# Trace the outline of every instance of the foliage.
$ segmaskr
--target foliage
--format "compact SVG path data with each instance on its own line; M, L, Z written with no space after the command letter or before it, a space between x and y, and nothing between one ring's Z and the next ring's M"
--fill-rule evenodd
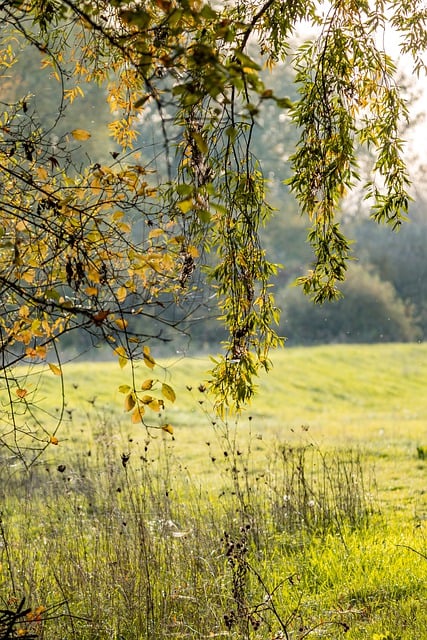
M285 320L281 328L290 337L290 344L313 344L351 342L365 343L380 342L401 342L414 341L420 337L420 332L409 308L399 299L396 291L391 283L380 279L372 269L354 263L348 270L347 278L341 288L343 296L340 300L315 307L304 297L299 289L289 286L278 294L278 300L283 306Z
M171 316L169 312L186 302L189 313L200 305L207 279L214 288L221 317L227 331L223 355L214 362L210 386L220 411L243 406L254 394L254 378L261 369L269 369L269 350L280 343L275 327L279 317L269 285L278 268L267 259L259 232L270 212L265 193L265 180L252 148L255 132L265 104L289 115L300 137L292 161L291 185L304 215L313 222L310 238L317 258L312 272L300 281L317 302L337 296L335 283L344 279L350 246L335 217L342 198L358 179L357 150L361 143L377 154L373 175L365 187L376 220L398 227L407 212L409 180L402 157L399 129L408 112L395 82L393 62L378 44L387 19L402 36L401 49L413 55L417 72L423 71L421 53L426 38L422 14L416 0L404 6L396 0L371 4L358 0L332 2L326 16L312 0L222 3L219 7L199 0L154 0L136 4L123 0L90 4L76 0L27 0L1 3L0 60L2 81L10 85L20 48L28 46L41 63L44 72L59 83L59 100L49 123L41 119L35 98L27 94L4 99L0 116L1 228L1 345L3 380L10 397L4 420L14 430L14 398L23 388L15 364L44 362L50 349L58 360L57 337L80 329L112 346L122 365L142 358L147 365L148 341L170 339L166 328L185 326L185 315ZM103 86L113 116L107 128L116 146L107 163L104 144L100 159L89 147L93 134L90 124L61 128L69 105L83 97L87 84ZM296 100L276 95L261 70L286 59L294 65L299 96ZM317 27L315 38L290 55L292 38L302 20ZM61 371L60 363L51 362L53 374ZM130 390L140 408L135 382Z
M350 228L356 240L361 260L370 262L381 279L392 284L400 298L405 303L407 314L412 316L422 339L427 335L427 276L424 247L427 241L427 228L424 210L414 210L411 223L404 226L398 234L392 234L381 228L371 228L366 222Z

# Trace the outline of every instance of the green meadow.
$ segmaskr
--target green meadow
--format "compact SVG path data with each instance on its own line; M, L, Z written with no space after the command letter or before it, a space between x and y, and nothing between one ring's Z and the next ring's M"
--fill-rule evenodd
M209 360L202 357L161 360L152 371L141 363L134 372L113 363L69 363L59 377L50 370L18 380L27 395L14 401L18 414L26 402L33 411L33 426L27 417L18 415L45 449L28 470L5 447L0 461L0 638L82 639L227 638L293 639L311 638L387 640L423 639L427 628L427 344L384 344L285 349L274 354L272 371L260 378L257 398L239 417L217 418L205 389ZM176 402L167 402L161 417L147 409L146 418L155 427L171 424L174 434L133 424L124 407L123 385L139 387L148 378L168 383L176 392ZM38 454L24 435L19 443L28 459Z

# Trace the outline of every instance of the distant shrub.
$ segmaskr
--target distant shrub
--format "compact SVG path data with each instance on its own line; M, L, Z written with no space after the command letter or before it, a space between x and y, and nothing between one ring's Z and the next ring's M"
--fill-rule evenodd
M378 275L368 268L354 264L349 268L346 280L340 288L344 296L340 300L322 305L315 305L298 287L288 286L278 294L278 302L282 309L282 318L281 333L285 335L291 344L349 343L402 342L415 341L419 336L419 331L411 310L398 296L392 284L381 280Z
M398 234L387 228L381 228L367 221L356 226L350 235L356 238L358 255L362 261L371 263L382 280L391 282L400 298L413 306L415 315L423 337L427 337L427 263L425 257L425 249L427 241L427 229L425 205L421 204L411 212L411 218L409 223L403 225Z

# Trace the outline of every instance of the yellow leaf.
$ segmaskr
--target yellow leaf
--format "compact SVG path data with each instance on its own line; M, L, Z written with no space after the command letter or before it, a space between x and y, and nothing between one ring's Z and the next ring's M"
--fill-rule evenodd
M141 390L149 390L152 388L154 381L153 379L146 379L141 385Z
M117 224L118 229L123 233L130 233L132 229L131 225L127 223L123 222L121 222Z
M40 346L42 345L38 346L35 348L36 357L43 359L46 357L47 352L47 348L44 346Z
M88 279L95 283L99 283L101 278L100 277L100 273L95 269L88 269L87 273L86 274Z
M126 329L128 325L128 321L124 319L120 318L116 318L118 319L115 319L115 323L119 329L124 330Z
M15 392L18 398L23 398L27 395L28 391L27 390L22 388L17 388Z
M48 363L48 365L53 374L57 376L61 376L62 374L61 369L56 365L52 363Z
M52 435L50 438L50 443L54 445L58 445L59 443L59 441L57 437Z
M149 346L144 346L143 351L143 356L144 362L147 367L151 369L153 369L155 365L155 361L151 355Z
M44 605L40 605L34 610L34 614L37 616L38 616L42 613L43 613L47 610L45 606Z
M199 257L199 253L198 249L194 246L189 246L187 249L187 251L192 258L196 258Z
M176 399L176 395L174 390L171 386L166 383L162 383L162 395L168 400L173 403Z
M118 389L120 393L129 393L131 391L131 387L128 385L120 385Z
M126 287L123 286L118 289L116 294L117 298L120 303L124 302L125 299L127 295L127 291Z
M148 237L149 239L156 238L164 234L164 230L159 228L157 228L152 230L151 230L148 235Z
M125 398L124 406L126 412L130 411L134 408L136 403L134 394L131 391Z
M148 404L147 406L153 411L156 412L160 412L161 408L162 408L161 401L160 402L157 398L153 398Z
M34 280L35 276L35 271L34 269L30 269L26 271L21 276L24 281L30 284L32 284Z
M145 412L144 406L140 406L135 409L136 410L132 413L131 420L133 424L137 424L141 422Z
M126 365L128 361L125 348L122 346L118 346L114 351L118 357L119 359L119 365L122 369Z
M88 287L85 289L85 293L89 296L94 296L98 294L98 289L95 287Z
M36 171L37 171L38 178L43 181L46 181L48 178L48 174L47 170L43 167L38 167Z
M89 139L92 135L87 131L83 129L75 129L71 131L71 135L77 140L81 141L85 141Z
M173 435L174 431L172 425L168 424L162 426L162 430L172 435Z

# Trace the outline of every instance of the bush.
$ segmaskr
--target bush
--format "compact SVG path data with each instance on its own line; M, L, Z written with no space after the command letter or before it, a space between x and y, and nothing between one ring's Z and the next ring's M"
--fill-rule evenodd
M349 343L399 342L415 341L420 335L411 308L406 306L398 296L392 284L381 280L377 274L365 267L353 264L349 268L346 281L342 285L343 298L337 301L317 306L303 294L302 290L293 286L287 287L278 294L278 302L282 309L281 333L287 336L290 344Z
M368 221L357 226L354 233L360 252L362 261L368 261L372 264L382 280L390 281L400 298L412 306L423 337L427 336L427 263L425 257L425 249L427 241L427 226L424 212L420 211L414 214L415 218L403 225L399 233L393 233L387 228L381 228ZM350 235L354 235L351 230Z

